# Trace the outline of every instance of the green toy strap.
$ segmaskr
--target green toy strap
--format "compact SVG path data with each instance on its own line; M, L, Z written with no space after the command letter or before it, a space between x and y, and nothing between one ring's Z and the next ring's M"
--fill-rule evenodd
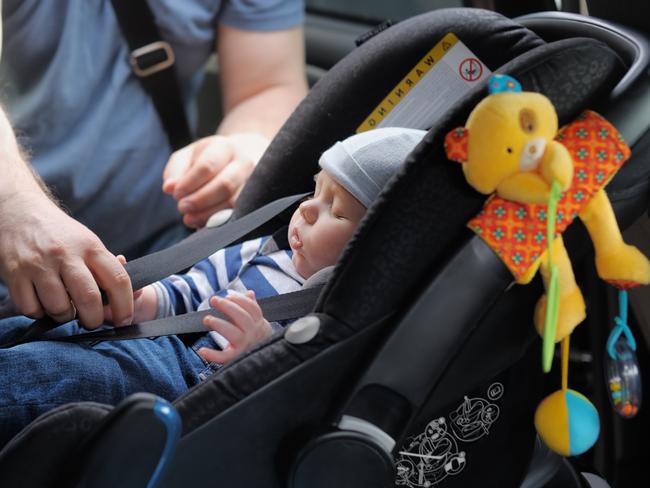
M545 321L543 335L543 351L542 364L544 372L549 372L551 368L553 358L558 315L559 309L559 294L558 271L557 267L553 262L553 257L552 250L555 231L557 204L561 197L561 191L559 182L553 181L550 192L547 214L547 257L549 265L550 277L547 292L547 301Z

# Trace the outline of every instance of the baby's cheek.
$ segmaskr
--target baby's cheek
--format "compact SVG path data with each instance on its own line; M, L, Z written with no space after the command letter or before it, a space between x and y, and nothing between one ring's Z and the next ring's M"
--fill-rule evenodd
M328 249L326 254L324 255L325 257L321 263L321 268L328 266L334 265L339 259L345 245L345 242L338 242L332 244Z

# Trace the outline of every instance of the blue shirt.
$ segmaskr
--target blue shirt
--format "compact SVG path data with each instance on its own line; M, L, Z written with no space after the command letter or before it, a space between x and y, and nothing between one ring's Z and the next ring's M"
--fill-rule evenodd
M129 49L120 31L110 0L4 0L2 4L4 42L0 72L0 92L20 141L30 154L33 165L74 217L90 227L113 253L129 253L155 234L161 234L160 247L169 244L162 235L181 221L175 201L161 191L163 169L171 152L167 139L151 100L132 72L128 61ZM242 29L271 30L291 27L303 22L302 0L149 0L163 38L171 43L176 55L176 71L189 106L200 84L202 69L213 49L217 22Z

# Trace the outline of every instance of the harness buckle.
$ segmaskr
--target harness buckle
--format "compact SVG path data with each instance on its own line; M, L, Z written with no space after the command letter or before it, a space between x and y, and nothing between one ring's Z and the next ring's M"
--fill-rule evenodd
M173 65L175 61L174 53L170 43L163 41L157 41L139 48L131 52L129 60L134 72L138 77L142 78L150 76L167 68Z

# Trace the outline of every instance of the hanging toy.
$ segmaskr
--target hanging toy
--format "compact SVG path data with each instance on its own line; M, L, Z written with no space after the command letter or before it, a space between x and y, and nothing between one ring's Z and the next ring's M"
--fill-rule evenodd
M597 410L585 396L574 390L568 388L569 343L570 335L562 339L561 356L561 369L562 385L561 389L545 398L537 408L534 421L537 431L551 449L565 456L581 454L590 448L598 438L600 427ZM558 269L553 260L553 245L557 204L561 196L558 182L554 181L551 186L547 215L547 257L550 271L547 293L547 308L543 332L542 363L544 372L550 371L554 352L555 338L558 315Z
M638 412L641 405L642 391L640 370L636 358L636 342L627 322L628 300L627 291L619 290L619 314L615 319L615 327L611 332L607 341L607 360L606 375L610 400L615 412L624 418L633 418Z
M583 453L593 446L597 439L600 431L599 418L596 408L585 396L574 390L568 388L568 361L570 336L566 336L562 341L561 350L562 376L562 388L546 397L539 405L535 413L535 426L539 434L550 449L564 456L578 455Z
M562 241L562 233L577 216L583 221L594 245L597 271L601 278L620 289L650 283L650 262L639 250L624 243L604 187L631 154L614 127L599 115L591 111L586 111L558 132L558 119L552 103L541 94L521 91L521 85L511 77L496 74L488 83L490 94L474 108L465 126L451 131L444 140L448 159L460 162L467 182L479 192L491 195L481 212L467 224L499 255L519 284L528 284L540 269L546 291L537 304L534 317L535 327L543 338L543 369L548 372L551 367L555 343L562 342L562 388L542 401L535 416L538 433L551 448L564 455L580 454L591 447L598 437L598 416L594 407L583 395L568 388L568 366L569 334L587 315L582 293L576 284L570 260Z

